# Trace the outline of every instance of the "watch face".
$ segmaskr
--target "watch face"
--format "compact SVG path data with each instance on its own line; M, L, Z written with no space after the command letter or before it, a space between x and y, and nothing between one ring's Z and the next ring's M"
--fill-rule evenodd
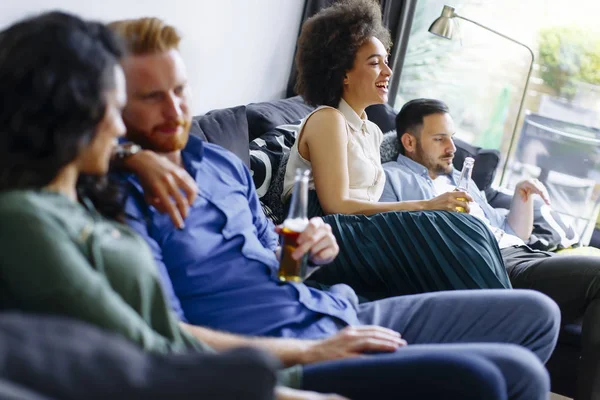
M122 143L118 145L115 152L115 156L120 159L122 159L130 156L134 154L135 154L141 150L141 147L134 143L128 142L126 143Z

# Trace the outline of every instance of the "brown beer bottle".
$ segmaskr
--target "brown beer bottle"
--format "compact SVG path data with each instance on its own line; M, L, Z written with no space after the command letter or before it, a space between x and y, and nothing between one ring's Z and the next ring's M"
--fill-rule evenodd
M301 282L306 275L306 269L308 258L308 253L298 260L293 259L291 255L297 247L297 240L308 224L307 212L308 200L308 183L310 170L305 170L298 168L296 171L295 180L292 192L289 212L287 217L283 223L283 227L281 233L281 257L278 275L279 280L286 281Z
M471 157L466 157L464 161L463 166L459 180L455 191L461 191L468 192L469 184L471 177L474 164L474 159ZM464 212L466 211L463 207L457 206L456 211L460 212ZM457 200L466 201L466 198L459 198Z

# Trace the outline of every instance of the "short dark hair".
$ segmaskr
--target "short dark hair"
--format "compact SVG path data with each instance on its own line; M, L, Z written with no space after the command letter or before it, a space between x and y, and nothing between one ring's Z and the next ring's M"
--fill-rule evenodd
M55 11L22 20L0 32L0 190L35 188L40 188L51 182L61 169L76 158L82 149L93 139L98 125L104 116L106 107L105 91L115 87L115 76L114 69L123 55L123 48L118 38L101 23L85 21L73 15Z
M417 137L418 137L422 128L424 118L429 115L443 113L449 113L449 108L445 103L439 100L431 99L422 98L412 100L406 103L397 115L395 120L396 124L396 129L398 141L400 145L400 150L401 154L405 155L405 149L401 140L402 135L407 132Z
M295 61L298 73L295 89L298 94L302 95L307 103L314 106L326 105L337 108L342 97L344 76L348 70L352 69L357 51L369 38L375 37L381 41L389 52L392 43L390 33L383 25L380 4L375 0L346 0L338 2L331 6L320 11L305 22L302 28L297 47L297 52Z

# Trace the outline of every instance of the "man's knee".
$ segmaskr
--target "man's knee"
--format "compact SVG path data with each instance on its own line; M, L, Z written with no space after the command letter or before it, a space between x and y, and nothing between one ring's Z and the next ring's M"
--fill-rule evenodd
M510 391L515 392L537 394L549 393L550 389L550 379L547 371L540 359L532 352L520 346L509 344L503 344L501 353L496 358L496 365L501 368L504 372L510 371L517 379L508 379L512 381L514 386ZM533 399L537 397L530 397Z
M530 290L516 290L513 292L517 298L518 309L514 311L527 316L526 320L530 323L538 322L549 331L558 334L561 316L560 309L556 302L546 295L536 291Z

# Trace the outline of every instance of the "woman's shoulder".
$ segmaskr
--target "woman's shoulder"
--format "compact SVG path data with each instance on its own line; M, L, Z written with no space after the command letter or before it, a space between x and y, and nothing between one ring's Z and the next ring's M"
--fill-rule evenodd
M313 111L306 119L313 119L315 118L323 120L343 121L345 122L346 120L342 112L334 107L322 105Z
M52 204L51 197L50 198L43 192L32 190L12 190L0 193L0 213L5 215L10 213L39 215L38 210L41 208L48 208L48 206Z
M326 130L329 132L334 132L337 130L346 131L345 127L347 123L345 118L341 111L333 107L327 106L321 106L310 114L305 120L304 124L303 131L319 131Z
M82 214L81 206L60 194L42 190L13 190L0 193L0 218L9 225L9 221L22 224L25 223L33 229L38 229L43 226L54 225L77 225L78 215Z

